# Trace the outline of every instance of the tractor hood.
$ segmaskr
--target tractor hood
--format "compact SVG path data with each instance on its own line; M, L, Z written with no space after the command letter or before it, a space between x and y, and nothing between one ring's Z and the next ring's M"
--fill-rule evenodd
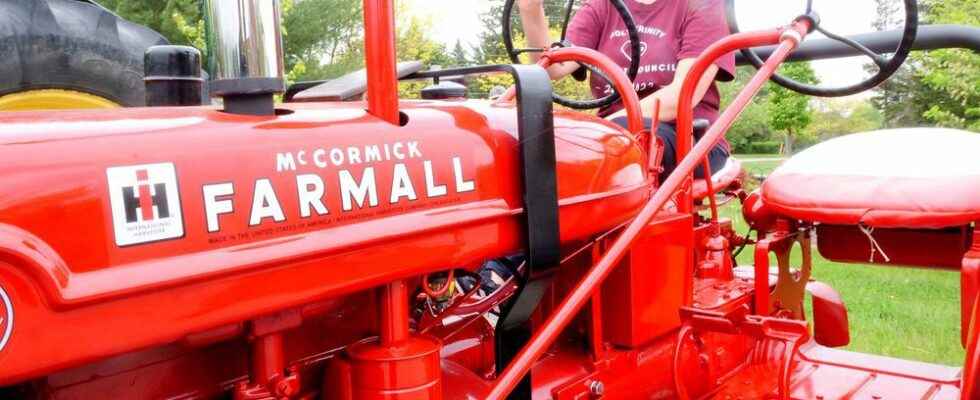
M393 126L367 114L360 103L291 105L272 117L234 116L209 108L156 108L93 112L21 113L5 115L0 130L0 280L18 279L22 288L4 282L19 313L16 330L0 357L24 360L23 368L6 366L0 384L42 371L44 365L116 353L138 345L128 341L94 341L74 352L47 351L42 343L72 343L100 333L105 325L135 324L148 333L137 341L143 345L178 339L189 332L248 318L254 314L363 289L394 279L452 267L474 265L488 258L521 251L524 241L516 110L480 102L403 102L407 125ZM634 215L650 193L645 156L631 135L606 122L587 115L557 112L555 121L561 240L568 245L614 227ZM106 309L99 312L100 323L74 323L71 332L49 328L81 317L98 307L119 307L118 321L105 321ZM140 309L154 309L153 322L131 314ZM37 332L29 347L18 349L25 332ZM245 290L251 298L221 295Z

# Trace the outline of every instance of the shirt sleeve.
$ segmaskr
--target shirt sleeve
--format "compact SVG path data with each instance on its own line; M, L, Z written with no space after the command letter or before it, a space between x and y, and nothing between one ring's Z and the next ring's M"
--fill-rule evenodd
M603 28L606 19L604 13L605 9L604 5L608 0L591 0L586 3L575 13L568 26L566 38L569 42L576 46L589 48L598 50Z
M687 14L681 29L681 42L678 59L696 58L712 44L727 36L730 32L725 16L725 6L722 0L689 0ZM719 59L716 64L720 69L716 80L725 81L734 81L735 63L735 53L729 53Z

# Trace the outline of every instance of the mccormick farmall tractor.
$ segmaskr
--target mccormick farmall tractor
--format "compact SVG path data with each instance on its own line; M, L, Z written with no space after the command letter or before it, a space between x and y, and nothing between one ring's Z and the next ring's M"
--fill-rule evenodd
M769 78L807 94L840 95L866 90L888 78L914 49L979 46L976 28L918 27L915 1L906 1L906 28L897 32L800 44L820 23L809 9L782 28L734 34L713 45L698 59L680 97L678 167L658 183L660 146L643 125L629 74L595 51L571 47L544 50L539 65L501 65L429 72L395 62L393 0L364 0L366 73L290 93L285 104L273 100L284 89L278 7L276 0L207 1L215 79L209 86L223 106L201 106L200 57L188 47L153 47L146 55L148 107L100 111L19 112L0 114L0 397L7 399L580 399L927 399L980 398L978 296L980 288L980 136L939 129L884 131L843 137L805 150L770 176L756 194L741 193L737 161L703 181L691 174ZM960 270L962 278L962 339L968 355L961 369L836 350L850 341L846 309L832 287L810 280L812 248L833 260ZM552 86L543 65L577 61L609 77L629 112L629 130L588 114L553 108ZM694 84L715 58L740 49L760 71L714 125L697 129L690 107ZM839 90L808 87L772 75L783 61L869 54L881 70L867 82ZM397 98L398 80L507 72L517 80L512 95L493 102L464 99L451 85L433 86L419 102ZM738 197L757 236L741 238L717 212L718 196ZM755 265L735 267L732 248L754 248ZM803 305L806 291L813 295L809 316ZM366 90L366 101L344 101ZM803 262L790 267L794 248Z

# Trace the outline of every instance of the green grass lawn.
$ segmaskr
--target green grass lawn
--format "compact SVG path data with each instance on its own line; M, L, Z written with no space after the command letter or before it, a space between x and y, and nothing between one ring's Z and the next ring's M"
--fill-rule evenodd
M739 154L735 156L740 159L781 159L785 157L779 154Z
M937 271L919 269L843 264L827 261L815 253L813 278L828 283L839 291L848 308L851 330L851 343L846 349L856 351L956 366L962 366L965 355L959 337L959 274L955 272ZM766 175L779 165L781 161L759 161L744 164L750 175ZM737 204L729 204L721 214L732 218L739 233L744 233L746 228ZM751 247L739 256L739 265L750 265L752 261ZM764 158L750 155L737 155L741 159Z

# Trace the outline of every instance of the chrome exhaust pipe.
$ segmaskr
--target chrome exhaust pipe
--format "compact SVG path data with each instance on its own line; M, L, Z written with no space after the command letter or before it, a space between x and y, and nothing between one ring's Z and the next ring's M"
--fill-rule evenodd
M237 114L270 115L275 113L273 95L284 92L284 63L279 0L205 0L205 9L210 65L213 81L209 84L212 95L224 98L225 111Z

